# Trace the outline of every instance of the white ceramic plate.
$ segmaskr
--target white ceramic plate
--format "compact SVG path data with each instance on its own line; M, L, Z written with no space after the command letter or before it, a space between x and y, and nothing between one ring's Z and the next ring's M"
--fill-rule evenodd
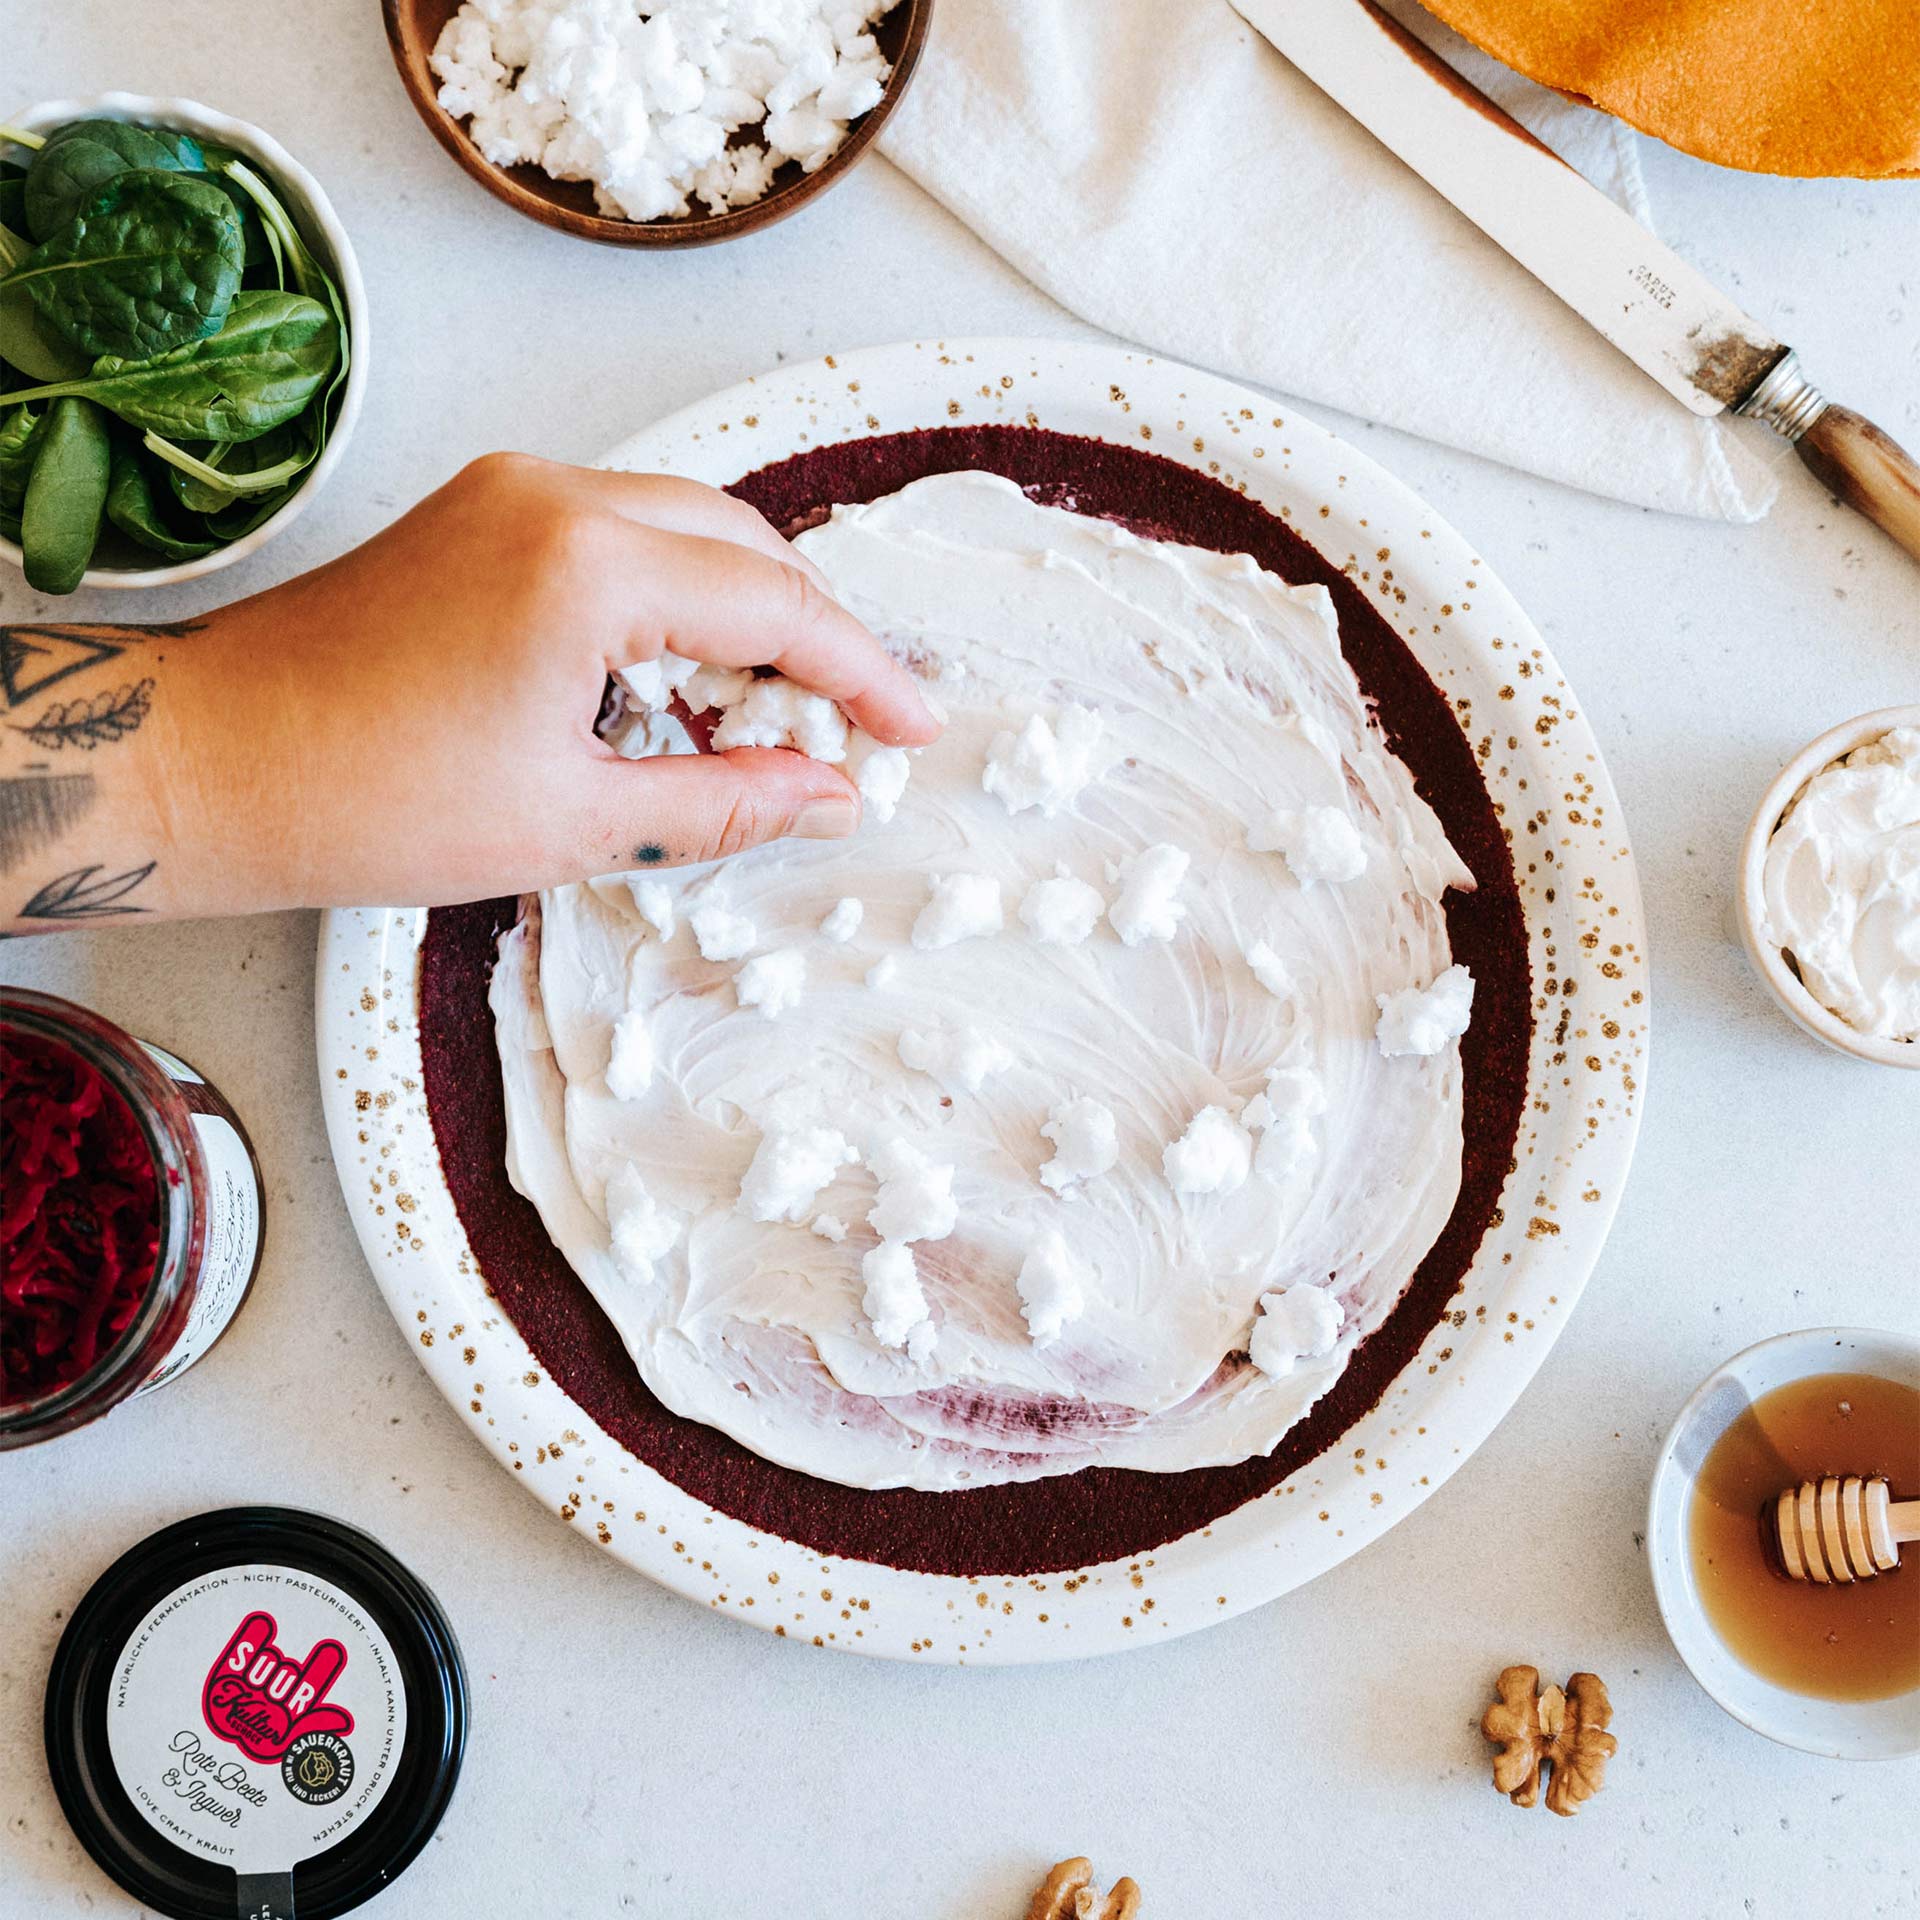
M1831 1701L1788 1691L1741 1664L1711 1626L1702 1608L1688 1546L1694 1481L1715 1443L1752 1403L1777 1388L1818 1373L1869 1373L1920 1390L1920 1339L1891 1332L1830 1327L1781 1334L1736 1354L1702 1383L1676 1417L1658 1456L1651 1485L1647 1541L1656 1598L1674 1646L1703 1689L1729 1714L1755 1731L1792 1748L1836 1759L1882 1759L1920 1756L1920 1690L1871 1701Z
M1376 1539L1452 1474L1511 1407L1560 1331L1601 1248L1628 1170L1646 1069L1647 955L1637 880L1611 785L1580 708L1527 618L1458 533L1365 457L1293 412L1229 382L1119 349L1010 341L903 344L783 369L691 407L616 448L604 465L677 472L718 484L805 449L877 433L988 422L1023 423L1145 448L1242 488L1357 576L1454 704L1515 842L1534 984L1535 1029L1514 1174L1454 1307L1380 1402L1331 1452L1264 1496L1149 1555L1054 1576L957 1578L825 1557L705 1507L623 1450L553 1384L487 1295L441 1175L423 1097L415 1004L423 913L353 909L328 915L317 964L318 1053L332 1144L351 1210L381 1291L441 1390L528 1490L629 1564L696 1600L763 1628L845 1650L928 1661L1009 1663L1087 1655L1155 1642L1225 1618L1301 1585Z

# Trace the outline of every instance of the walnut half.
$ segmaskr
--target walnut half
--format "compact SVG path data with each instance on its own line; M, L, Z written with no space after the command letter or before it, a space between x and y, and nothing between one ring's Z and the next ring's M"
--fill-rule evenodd
M1141 1894L1135 1882L1126 1876L1115 1882L1102 1904L1092 1887L1093 1871L1089 1860L1081 1856L1057 1862L1036 1890L1028 1907L1027 1920L1138 1920L1141 1910Z
M1564 1690L1554 1685L1540 1691L1537 1668L1513 1665L1501 1673L1495 1687L1499 1698L1487 1708L1481 1723L1484 1736L1502 1749L1493 1760L1493 1782L1516 1806L1531 1807L1537 1800L1542 1769L1547 1771L1546 1805L1554 1813L1568 1817L1603 1786L1606 1763L1617 1752L1618 1741L1609 1731L1611 1704L1604 1684L1592 1673L1575 1673Z

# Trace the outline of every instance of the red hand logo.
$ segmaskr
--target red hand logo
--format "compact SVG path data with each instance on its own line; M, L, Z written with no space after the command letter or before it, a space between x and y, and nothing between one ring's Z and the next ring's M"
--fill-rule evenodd
M277 1626L271 1615L255 1610L242 1621L210 1669L203 1690L203 1714L209 1729L258 1762L274 1762L283 1757L295 1739L312 1731L344 1735L353 1729L353 1717L344 1707L325 1703L325 1696L347 1663L345 1647L331 1638L318 1641L303 1662L295 1663L276 1644Z

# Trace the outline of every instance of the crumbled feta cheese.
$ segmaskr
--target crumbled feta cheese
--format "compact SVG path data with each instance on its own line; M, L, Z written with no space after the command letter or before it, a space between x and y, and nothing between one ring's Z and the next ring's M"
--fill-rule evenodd
M895 956L888 954L883 956L868 969L864 977L866 986L872 991L883 991L891 985L898 971L898 963Z
M918 1280L912 1247L903 1241L885 1240L866 1252L860 1263L865 1286L862 1304L876 1340L885 1347L908 1347L911 1334L929 1321L928 1305Z
M971 1023L958 1031L943 1030L930 1033L912 1030L902 1032L896 1045L902 1065L942 1080L958 1081L969 1093L977 1093L990 1075L1002 1072L1016 1064L1016 1056L1002 1041Z
M770 1021L800 1003L805 991L806 961L804 952L797 948L784 948L762 954L747 962L734 977L739 1005L743 1008L754 1006Z
M679 684L680 697L688 710L697 715L716 711L725 712L743 703L756 682L754 673L748 668L731 669L697 662L692 673Z
M1086 1291L1094 1276L1090 1266L1071 1252L1062 1233L1052 1228L1040 1233L1029 1245L1015 1282L1033 1345L1046 1346L1057 1340L1066 1325L1080 1318L1085 1311Z
M686 916L702 957L710 961L728 961L741 958L758 942L758 932L753 922L716 901L706 901L696 907Z
M999 932L1004 923L1000 881L980 873L962 872L933 877L927 902L917 917L911 932L911 945L920 950L936 950L969 938Z
M848 723L838 707L827 697L809 692L784 676L755 678L738 704L730 706L711 737L714 750L723 752L742 747L789 748L821 762L836 763L846 759Z
M1258 940L1246 947L1244 958L1258 982L1277 998L1286 999L1293 995L1295 984L1283 961L1268 941Z
M1112 1168L1118 1160L1117 1129L1112 1109L1098 1100L1082 1095L1054 1107L1040 1132L1054 1144L1052 1158L1039 1169L1039 1179L1051 1190L1059 1193L1074 1183L1099 1176Z
M1343 808L1329 806L1310 806L1300 809L1277 809L1264 822L1247 830L1247 845L1252 851L1282 853L1291 872L1304 888L1320 881L1338 883L1354 880L1364 872L1367 858L1365 841Z
M637 911L663 941L673 939L677 924L673 893L662 880L635 876L629 878L628 885Z
M1265 1091L1247 1102L1241 1113L1241 1124L1261 1135L1254 1156L1255 1172L1277 1183L1286 1184L1310 1172L1319 1154L1312 1123L1328 1109L1328 1099L1321 1076L1309 1066L1281 1065L1269 1070Z
M1107 907L1104 898L1096 888L1074 876L1062 865L1054 877L1036 882L1027 891L1018 910L1022 922L1037 941L1043 945L1074 946L1084 942Z
M1176 897L1191 862L1188 852L1163 842L1139 851L1118 870L1122 890L1107 909L1108 919L1122 941L1131 948L1149 939L1171 940L1187 910Z
M623 688L633 706L647 712L661 712L669 706L673 698L700 669L696 661L665 651L653 660L632 663L616 670L612 676Z
M836 1243L842 1242L846 1239L849 1229L845 1221L834 1215L823 1212L816 1215L811 1223L810 1230L813 1234L825 1240Z
M1168 1144L1163 1151L1163 1169L1168 1182L1178 1194L1229 1193L1242 1186L1251 1168L1253 1145L1249 1132L1220 1106L1210 1105L1196 1114L1179 1140Z
M836 943L843 944L851 940L861 925L864 909L861 899L849 896L840 899L820 923L818 930L823 937Z
M1376 997L1380 1012L1375 1035L1384 1056L1433 1056L1466 1032L1470 1024L1475 982L1468 968L1457 963L1447 968L1427 988L1410 988Z
M660 1206L648 1190L638 1169L630 1164L619 1168L606 1184L605 1201L612 1254L628 1277L644 1285L653 1281L655 1264L671 1250L681 1236L680 1220Z
M1010 815L1036 807L1046 819L1056 817L1097 775L1096 754L1105 726L1098 712L1070 702L1057 710L1051 723L1045 714L1034 713L1019 730L1000 731L991 741L981 777L983 790L998 796Z
M614 1024L606 1080L608 1090L616 1099L626 1101L640 1098L651 1084L655 1059L653 1043L644 1010L630 1007L619 1015Z
M478 150L495 165L538 164L553 178L590 180L601 214L636 221L685 216L696 199L714 213L752 203L767 193L778 164L790 159L813 173L840 148L851 122L878 104L891 70L868 29L896 0L649 0L643 9L635 0L467 0L445 25L430 56L440 104L454 119L465 119ZM756 141L734 140L748 126L760 130Z
M858 1162L858 1154L840 1131L825 1127L769 1128L764 1132L741 1183L738 1206L752 1220L799 1222L807 1213L817 1195L834 1179L842 1167Z
M849 742L849 763L867 815L881 824L891 821L909 780L911 763L907 749L881 746L868 736L855 730Z
M905 1140L891 1140L868 1157L878 1181L875 1203L867 1215L868 1222L884 1241L938 1240L949 1236L957 1220L957 1202L952 1192L953 1164L935 1164Z
M1291 1374L1299 1360L1325 1358L1335 1347L1345 1314L1339 1301L1324 1288L1301 1282L1283 1290L1262 1295L1248 1342L1249 1357L1255 1366L1270 1377L1283 1378Z

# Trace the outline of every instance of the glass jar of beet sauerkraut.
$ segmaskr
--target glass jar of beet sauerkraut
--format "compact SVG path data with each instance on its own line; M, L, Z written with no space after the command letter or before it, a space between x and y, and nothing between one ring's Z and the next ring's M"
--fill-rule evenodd
M92 1420L123 1400L177 1377L212 1347L236 1315L258 1271L264 1231L264 1187L249 1137L224 1097L186 1063L77 1005L22 988L0 986L0 1450L50 1437Z

